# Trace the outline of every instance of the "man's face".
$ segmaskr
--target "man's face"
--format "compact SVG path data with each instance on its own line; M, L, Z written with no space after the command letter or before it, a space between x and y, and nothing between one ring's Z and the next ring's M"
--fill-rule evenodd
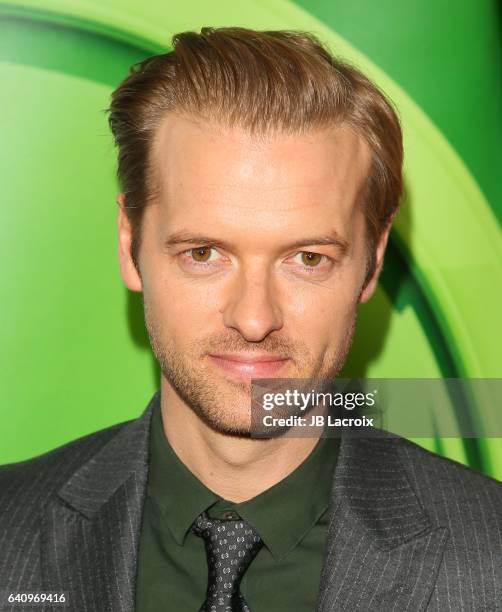
M343 365L351 343L358 303L369 298L376 284L376 277L363 289L366 269L365 220L357 197L370 166L370 152L363 140L346 127L331 127L301 135L252 136L241 128L228 129L170 114L157 132L151 155L162 183L159 201L144 210L138 276L130 258L130 228L124 213L119 211L119 250L123 280L130 289L143 292L146 323L153 350L161 368L165 386L175 401L183 401L213 428L221 432L247 435L250 427L250 382L252 378L301 378L334 377ZM382 255L386 236L379 247Z

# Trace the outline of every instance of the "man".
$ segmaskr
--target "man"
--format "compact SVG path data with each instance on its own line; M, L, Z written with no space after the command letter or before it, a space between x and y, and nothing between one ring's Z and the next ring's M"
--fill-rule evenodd
M62 595L72 611L244 610L261 611L353 610L502 610L502 486L498 482L398 438L345 436L341 438L273 436L262 440L251 436L250 394L252 378L335 378L351 346L358 305L370 298L376 286L391 225L402 192L402 141L398 118L383 94L358 71L334 58L310 35L292 32L260 32L239 28L207 29L175 35L172 52L141 61L113 93L109 121L119 150L118 249L121 275L128 289L142 292L149 338L162 372L160 388L138 419L97 432L29 461L2 467L0 474L1 597L34 591Z

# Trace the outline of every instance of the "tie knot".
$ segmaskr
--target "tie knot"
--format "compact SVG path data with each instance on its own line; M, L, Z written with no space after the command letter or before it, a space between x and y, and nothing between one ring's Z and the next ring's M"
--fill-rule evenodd
M195 534L204 539L208 564L208 585L206 605L203 609L220 611L233 610L246 610L247 608L238 591L240 582L244 573L260 549L263 543L260 537L251 525L245 521L240 519L223 520L210 518L205 511L197 517L192 526L192 530Z

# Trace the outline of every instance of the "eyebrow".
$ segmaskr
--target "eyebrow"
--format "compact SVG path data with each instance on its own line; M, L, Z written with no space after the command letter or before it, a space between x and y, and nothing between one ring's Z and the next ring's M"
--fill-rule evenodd
M168 236L164 243L164 247L168 249L181 244L190 244L194 243L198 245L220 247L227 250L231 250L233 246L229 243L206 235L190 233L185 231L179 231ZM342 254L346 254L349 248L349 242L340 236L333 230L330 234L305 238L285 245L285 249L319 245L332 245L340 249Z

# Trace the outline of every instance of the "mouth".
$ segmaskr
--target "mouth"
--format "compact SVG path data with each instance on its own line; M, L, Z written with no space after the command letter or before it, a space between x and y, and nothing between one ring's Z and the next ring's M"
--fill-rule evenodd
M290 360L290 358L272 355L240 354L210 354L209 357L212 363L220 369L233 376L241 379L264 378L272 377L280 372Z

